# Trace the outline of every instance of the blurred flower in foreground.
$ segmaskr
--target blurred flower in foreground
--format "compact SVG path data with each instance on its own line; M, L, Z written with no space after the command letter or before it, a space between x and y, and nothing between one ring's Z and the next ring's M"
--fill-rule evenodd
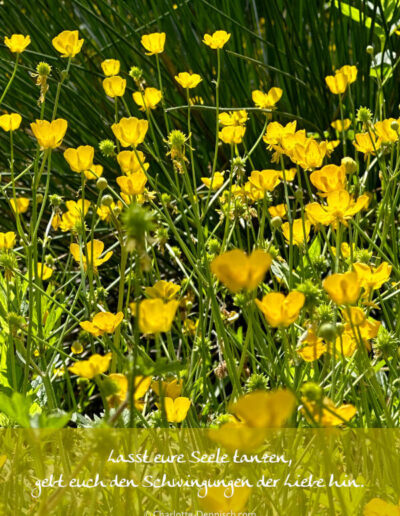
M207 513L222 514L234 514L241 513L245 507L251 492L251 488L246 486L240 487L236 487L231 497L226 497L226 487L222 486L212 487L208 488L206 496L200 500L200 504Z
M319 426L326 427L334 426L338 426L351 420L356 415L357 410L352 404L343 404L338 407L334 405L333 401L328 398L324 398L323 400L313 401L308 401L304 398L302 412L308 420L311 415L311 419Z
M21 214L26 213L28 210L30 199L28 198L22 197L18 197L20 198L16 198L16 200L12 199L10 199L10 203L13 210L15 213L15 211Z
M373 498L368 502L364 508L363 512L363 516L400 516L400 505L395 505L391 503L385 501L379 498Z
M16 236L15 232L5 232L7 233L0 232L0 249L2 250L7 249L11 249L15 246Z
M243 250L236 249L224 253L215 258L211 264L211 271L229 290L235 293L242 289L250 290L254 290L264 278L267 271L270 267L272 262L272 258L270 254L260 250L255 250L248 256Z

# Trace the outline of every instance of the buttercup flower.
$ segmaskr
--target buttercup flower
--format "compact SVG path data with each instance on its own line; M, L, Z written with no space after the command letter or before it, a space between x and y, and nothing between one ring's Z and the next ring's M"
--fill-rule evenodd
M261 250L254 250L249 256L241 250L236 249L224 253L215 258L211 264L211 271L231 292L235 293L242 289L245 289L250 291L255 289L263 279L272 262L271 255Z
M382 121L375 122L375 130L380 142L385 143L393 143L399 141L399 135L398 131L393 130L391 126L392 126L393 122L400 122L394 118L390 118Z
M353 144L358 151L364 154L364 160L370 155L374 155L381 145L381 140L376 138L375 134L366 132L367 133L359 133L355 135L355 140Z
M351 120L347 118L343 120L343 124L342 121L340 119L336 120L331 123L331 127L333 127L337 132L347 131L351 125Z
M84 39L79 39L79 33L77 30L73 31L66 30L62 32L51 41L54 47L61 55L61 57L66 58L73 57L79 53L83 45Z
M99 164L92 164L90 168L90 170L85 170L84 173L85 177L89 180L93 180L97 179L102 176L103 172L103 166Z
M223 30L217 30L219 31L215 31L212 35L208 34L204 34L203 41L206 45L213 49L222 49L227 42L230 38L231 34L230 34Z
M363 512L363 516L400 516L400 505L395 505L378 498L373 498L368 502L364 508Z
M183 421L186 417L191 404L190 398L182 397L178 397L174 399L166 396L163 400L164 408L166 416L168 422L175 423L179 423ZM160 407L159 403L156 405Z
M162 33L152 33L147 35L143 35L141 39L141 43L148 52L146 52L146 55L152 55L162 53L164 50L166 35L163 31Z
M118 123L114 123L111 128L114 134L124 148L125 147L131 146L135 147L143 142L147 132L148 128L148 121L143 119L139 119L135 117L128 118L124 117Z
M180 286L175 284L175 283L162 280L158 280L152 287L146 287L145 292L149 298L160 298L166 301L174 298L180 290Z
M392 269L392 266L386 262L382 262L378 267L374 267L363 263L354 263L353 268L357 275L359 281L362 287L368 292L371 290L379 289L383 284L389 280Z
M115 314L108 312L99 312L93 317L92 321L84 321L80 323L80 326L86 331L90 333L95 337L103 335L105 333L113 333L122 321L124 316L123 312L119 312Z
M301 218L292 220L292 240L293 244L298 246L302 246L309 241L309 238L311 226L310 222ZM282 226L282 232L285 238L288 243L290 242L290 226L289 222L285 222Z
M356 272L347 272L342 274L333 274L327 277L323 282L323 286L330 297L337 305L348 304L355 304L360 296L361 286Z
M120 61L115 59L106 59L101 63L101 67L105 76L115 76L119 74L120 68Z
M37 265L37 276L44 281L50 278L51 277L53 273L53 269L42 263L38 262Z
M0 250L8 249L12 249L15 246L16 236L15 232L10 231L12 232L3 233L5 232L0 232Z
M148 87L150 88L145 88L144 92L137 91L132 94L133 99L140 108L143 111L147 109L155 109L157 105L162 99L162 95L161 91L152 87Z
M346 172L344 167L335 165L327 165L322 168L311 173L310 178L311 183L321 192L324 192L321 195L325 196L328 193L340 190L344 190L346 185Z
M226 497L226 488L222 486L217 487L212 487L208 488L206 496L200 500L201 505L205 512L205 513L225 514L233 514L242 513L245 507L251 492L251 487L236 487L233 494L230 498Z
M227 126L222 129L219 133L219 137L224 143L229 144L240 144L245 134L246 128L242 126Z
M241 126L245 125L248 119L248 113L244 110L239 110L231 112L224 112L219 114L219 123L224 126Z
M325 77L326 83L330 91L334 94L343 94L346 90L349 83L348 76L342 72L338 72L333 76L329 76Z
M255 301L258 307L264 315L269 325L273 327L287 327L291 324L296 321L305 302L305 295L297 291L292 291L286 297L285 294L273 292L265 295L260 302L257 298Z
M268 209L269 215L270 213L271 218L273 218L277 217L284 218L287 212L287 208L286 204L280 204L278 205L269 207Z
M142 151L131 151L125 150L120 152L117 156L117 160L122 172L127 175L141 171L145 171L149 168L149 164L145 162L145 157Z
M191 89L196 87L202 80L202 78L197 74L193 74L186 72L182 72L175 76L175 79L182 88L187 89Z
M109 366L112 357L112 353L107 353L106 355L102 356L98 354L93 354L88 360L82 361L77 362L68 368L70 372L84 378L91 379L98 375L105 373Z
M112 98L123 96L125 92L126 84L126 80L116 74L115 76L108 77L103 80L103 87L106 95Z
M340 68L340 69L336 70L335 74L337 75L339 74L343 74L345 75L347 79L349 84L350 84L356 81L358 71L356 66L352 65L345 65Z
M283 92L281 88L273 87L266 93L259 90L254 90L252 93L252 99L255 105L261 109L272 109L282 96Z
M276 186L280 183L281 172L277 170L269 169L258 171L256 170L252 171L248 181L250 185L249 190L259 190L263 195L259 198L263 198L266 191L270 192L274 190Z
M212 178L204 177L201 178L202 183L208 188L210 188L214 191L220 189L224 182L224 178L223 175L219 172L215 172L213 177Z
M107 397L107 402L112 408L120 405L127 400L128 388L129 388L128 379L124 374L114 373L107 376L117 387L117 392ZM151 377L139 376L135 376L134 381L134 405L137 410L142 411L144 404L139 400L144 397L150 386L151 381Z
M344 404L336 408L333 401L328 398L324 398L322 406L320 402L303 400L304 408L301 410L307 419L311 415L313 419L318 426L325 427L338 426L344 424L352 419L355 415L357 411L353 405L349 404Z
M164 397L168 397L172 399L175 399L180 396L182 391L183 385L183 380L178 380L176 378L170 381L152 381L151 386L152 390L160 397L160 382L161 384L161 392Z
M51 122L44 120L36 120L36 122L30 124L31 129L39 144L42 149L51 149L56 148L60 146L67 130L68 124L65 119L56 119Z
M68 163L72 171L79 173L81 173L89 170L93 167L94 149L92 146L87 145L81 146L75 149L73 148L69 148L64 151L64 157Z
M86 250L87 252L88 258L86 258L86 254L82 250L78 244L74 243L70 244L70 251L73 257L78 264L82 261L85 271L88 263L96 272L97 267L109 260L113 253L113 251L107 252L103 258L100 258L104 248L104 242L94 239L93 242L88 242Z
M20 197L15 200L12 198L10 201L11 206L14 212L16 211L20 214L26 213L28 210L30 199L24 197Z
M362 195L355 201L346 190L340 190L338 191L334 191L327 194L327 206L322 206L317 203L310 203L304 208L311 223L315 224L320 223L325 225L334 224L339 222L347 226L347 220L351 219L355 214L368 206L369 198L366 194Z
M296 350L299 355L303 360L307 362L311 362L319 359L321 355L327 351L327 347L322 338L317 336L311 328L307 332L306 336L301 343L301 347Z
M179 305L179 301L174 300L164 303L162 299L158 298L153 299L146 299L140 302L139 307L139 328L142 333L153 334L170 331L176 312ZM136 303L131 303L132 312L135 314L136 310Z
M16 113L11 113L13 114L5 114L1 116L0 117L0 129L1 127L5 132L14 131L18 129L21 123L22 119L21 115L20 115Z
M5 36L4 41L5 45L8 47L10 51L14 53L18 53L18 54L23 52L31 42L31 39L29 35L25 36L21 34L13 34L10 38Z
M138 195L142 194L145 188L147 181L147 176L141 171L140 171L129 175L130 176L119 176L116 180L122 192L128 195Z

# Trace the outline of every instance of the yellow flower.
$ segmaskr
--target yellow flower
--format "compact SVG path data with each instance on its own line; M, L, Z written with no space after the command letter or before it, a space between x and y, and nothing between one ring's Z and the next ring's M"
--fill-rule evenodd
M237 401L229 406L229 411L248 426L254 428L278 428L283 426L292 413L295 407L295 396L289 391L285 389L281 389L269 392L263 391L255 391L240 397Z
M143 142L147 132L148 128L148 121L143 119L139 119L135 117L128 117L130 118L123 117L118 123L114 123L111 128L114 134L124 148L125 147L131 146L135 147Z
M147 35L143 35L141 39L141 43L146 50L147 50L146 55L152 55L162 53L164 50L166 35L163 31L162 33L152 33Z
M263 198L266 191L272 192L280 182L281 172L277 170L269 169L258 171L256 170L252 171L248 181L249 185L248 189L251 193L251 190L259 190L263 195L259 198Z
M279 176L283 182L285 180L288 182L293 181L297 173L297 169L295 167L288 169L279 171Z
M327 351L327 347L322 338L317 336L311 328L307 332L306 336L302 342L300 348L296 350L299 355L304 361L309 362L319 359L321 355Z
M116 74L115 76L108 77L103 80L103 87L106 95L112 98L123 96L125 92L126 84L126 80Z
M94 155L94 147L87 145L81 146L75 149L73 148L69 148L64 151L64 157L68 163L72 171L80 173L90 170L92 168Z
M223 30L217 30L219 31L215 31L212 35L208 34L204 34L203 41L206 45L213 49L222 49L227 42L230 38L231 34Z
M319 143L311 138L306 140L304 144L299 143L295 144L293 149L291 149L287 153L292 160L297 164L301 166L304 170L308 170L321 167L322 164L327 152L327 147L326 142ZM284 144L287 142L283 142Z
M103 356L96 354L92 355L88 360L77 362L68 368L72 373L84 378L91 379L100 374L103 374L108 368L112 357L112 353L109 353Z
M353 418L357 411L353 405L349 404L343 404L336 408L333 401L328 398L324 398L323 404L315 401L303 401L304 408L301 410L307 419L311 416L315 423L322 427L339 426L349 421Z
M1 250L14 248L16 239L16 235L15 232L11 232L3 233L5 232L0 232L0 248Z
M341 274L333 274L327 277L323 282L323 286L330 297L337 305L348 304L355 304L359 298L361 286L356 272L350 272L352 271Z
M20 197L18 198L15 199L17 200L11 199L10 198L10 202L12 209L20 214L26 213L28 209L30 201L30 198Z
M29 35L25 36L21 34L13 34L10 38L6 37L4 38L4 42L11 52L16 53L22 53L27 47L31 42L31 39Z
M296 321L305 302L305 296L301 293L297 291L292 291L286 296L281 293L272 292L264 296L261 301L257 299L255 301L258 307L264 315L269 325L275 328L278 327L287 327L291 324Z
M82 211L85 217L87 213L91 204L89 200L78 199L77 201L69 200L65 203L68 211L71 215L77 218L81 218L82 216Z
M162 95L161 91L157 89L152 87L147 87L149 88L145 88L144 93L139 91L133 93L132 96L135 102L140 108L143 112L147 109L155 109L157 105L162 99Z
M340 68L340 69L335 71L335 74L344 74L347 78L349 84L350 84L356 81L358 71L356 66L352 65L345 65Z
M161 391L163 396L168 398L175 399L180 396L182 391L183 385L183 380L179 380L175 378L175 379L168 381L161 381ZM151 383L151 387L154 392L160 397L160 381L155 380Z
M104 242L94 239L92 245L92 242L88 242L87 247L88 260L79 245L75 243L70 243L70 251L73 257L78 264L82 261L84 269L86 270L88 261L89 266L93 266L93 268L96 272L97 267L109 260L113 253L113 251L108 251L103 258L100 258L104 248Z
M39 144L42 149L56 148L60 146L67 130L68 124L65 119L56 119L51 122L44 120L36 120L36 122L30 124L31 129Z
M149 164L145 162L145 155L140 151L131 151L125 150L118 153L117 158L118 163L123 173L128 175L137 172L141 170L147 171Z
M398 131L393 130L391 127L392 122L397 122L399 121L393 118L389 118L382 121L376 122L374 127L379 139L382 143L393 143L398 141L399 137Z
M105 59L101 64L101 65L104 75L109 76L113 76L118 75L118 74L120 70L120 61L115 59Z
M349 258L351 255L351 249L348 243L346 242L342 242L340 248L341 254L343 257L344 258ZM331 247L331 250L334 256L336 256L336 247ZM354 244L353 246L353 252L355 251Z
M362 324L363 324L366 319L366 315L362 309L358 307L356 307L350 306L352 307L348 307L348 311L346 310L342 310L342 314L346 322L354 326L358 326Z
M102 176L103 172L103 166L99 164L92 164L92 165L89 170L85 170L84 173L86 179L91 180L97 179Z
M267 271L270 267L272 262L272 258L270 254L260 250L254 250L249 256L241 250L237 249L223 253L215 258L211 263L211 271L231 292L235 293L242 289L253 290L262 282Z
M317 203L311 203L306 206L305 210L311 223L315 224L320 223L325 225L334 224L339 222L347 226L347 220L351 218L357 213L368 206L369 198L366 194L360 196L355 202L348 192L343 190L327 193L327 206L322 206Z
M330 91L334 94L342 94L346 91L349 81L347 75L341 72L337 72L334 76L329 76L325 77L326 83Z
M227 126L222 129L219 133L219 137L224 143L229 144L240 144L245 134L246 128L242 126Z
M292 244L299 246L303 246L309 240L311 225L309 221L305 220L303 224L303 218L293 219L292 232ZM283 235L288 243L290 243L290 226L289 222L285 222L281 227Z
M386 262L382 262L378 267L374 267L363 263L354 263L353 266L354 271L357 273L358 279L361 285L365 290L369 292L370 290L379 289L383 284L389 280L392 268L393 267Z
M65 58L69 57L73 57L79 53L83 45L84 39L79 39L79 33L77 30L73 31L65 30L55 37L52 41L53 47L62 55L60 56Z
M90 333L94 336L100 336L106 333L112 334L120 324L124 318L123 312L119 312L115 314L108 312L99 312L93 317L92 321L84 321L80 323L80 326L86 331Z
M53 273L53 269L39 262L37 262L37 275L43 282L51 277Z
M153 299L146 299L140 302L139 307L139 328L142 333L149 334L153 334L170 331L177 309L179 305L179 301L174 300L164 303L162 299L158 298ZM131 303L131 307L133 314L136 310L136 303Z
M266 93L259 90L254 90L252 93L252 99L257 108L264 109L272 109L282 96L283 90L277 87L273 87Z
M215 172L213 177L212 178L204 177L201 178L202 183L208 188L211 188L211 190L215 191L219 189L223 185L224 181L224 179L223 174L219 172Z
M343 120L343 124L342 121L340 119L336 120L331 123L331 127L333 127L337 132L347 131L351 125L351 120L347 118Z
M117 387L117 391L107 397L107 402L112 408L120 405L127 400L128 388L129 388L128 379L124 374L114 373L107 376L115 385ZM144 397L149 388L151 380L151 377L139 376L135 376L134 381L134 405L137 410L142 410L144 405L139 400Z
M11 113L13 114L5 114L1 116L0 117L0 128L7 132L9 131L13 131L18 129L21 123L22 119L21 115L20 115L16 113Z
M364 159L366 159L370 154L374 155L381 145L381 141L379 138L377 141L375 134L366 132L368 133L359 133L355 135L355 140L352 144L355 146L356 150L364 154Z
M243 511L250 495L251 488L246 486L240 487L236 487L232 496L228 498L226 495L226 488L222 486L218 486L216 487L209 487L207 490L207 495L200 500L201 505L204 510L204 514L211 514L222 515L227 514L231 515L236 514L245 514ZM203 511L199 511L200 515Z
M116 180L122 192L128 195L139 195L143 193L147 182L147 176L141 171L139 171L129 175L130 176L119 176Z
M166 396L163 400L164 408L166 416L168 422L175 423L179 423L183 421L186 417L191 404L190 399L185 397L178 397L174 399ZM158 403L157 405L159 408L160 406Z
M122 211L123 207L122 203L123 202L119 201L117 203L113 202L112 202L110 206L105 206L103 205L99 207L96 211L96 212L100 219L106 222L110 222L112 219L112 214L113 212L116 216L115 212L116 210L120 212Z
M219 123L224 126L240 126L245 125L248 119L248 113L244 110L237 110L229 113L225 112L219 114Z
M268 209L269 215L270 213L271 218L277 217L284 218L287 212L287 208L286 204L280 204L278 205L269 207Z
M400 516L400 506L390 503L378 498L373 498L368 502L364 508L363 512L363 516Z
M296 130L297 121L292 121L294 122L289 122L286 126L282 126L279 122L270 122L267 127L265 135L263 137L263 141L270 146L275 145L280 145L283 139L288 136L295 134ZM270 150L274 147L270 147L269 146Z
M175 76L175 79L182 88L189 89L195 88L202 80L201 76L197 74L193 74L186 72L182 72Z
M310 180L313 185L319 190L324 193L321 195L325 196L325 194L339 190L344 190L346 185L346 173L344 167L331 164L332 165L327 165L320 169L315 171L310 174Z
M180 290L180 286L168 281L160 280L155 283L152 287L146 287L145 292L149 298L160 298L167 301L175 297Z

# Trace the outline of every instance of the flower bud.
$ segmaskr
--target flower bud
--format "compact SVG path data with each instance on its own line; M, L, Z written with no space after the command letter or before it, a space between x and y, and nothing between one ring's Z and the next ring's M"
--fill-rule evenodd
M366 48L366 50L367 54L372 55L374 51L374 49L372 45L368 45Z
M358 168L358 166L356 162L353 158L349 157L345 157L341 159L341 164L344 168L346 173L349 174L357 172Z
M329 342L333 342L336 338L337 333L337 329L336 325L328 322L329 323L323 323L320 327L318 331L318 336L322 338L324 340Z
M114 155L114 150L115 146L113 141L108 139L104 139L106 140L102 140L99 144L99 148L102 155L106 157L110 157Z
M322 388L317 384L313 382L306 382L301 388L302 395L308 399L306 400L313 401L317 401L321 399L322 397Z
M391 125L391 129L397 132L399 129L400 124L399 123L397 120L393 120L395 121L392 121Z
M103 207L104 206L110 207L112 205L113 201L113 200L112 196L108 195L105 195L102 199L101 203L102 203Z
M97 180L96 185L97 189L101 191L105 190L107 188L108 184L107 178L101 177Z
M36 68L36 71L39 76L49 76L51 72L51 67L48 63L44 62L39 62Z
M283 222L281 218L282 217L276 216L271 220L271 224L274 229L277 229L281 227Z

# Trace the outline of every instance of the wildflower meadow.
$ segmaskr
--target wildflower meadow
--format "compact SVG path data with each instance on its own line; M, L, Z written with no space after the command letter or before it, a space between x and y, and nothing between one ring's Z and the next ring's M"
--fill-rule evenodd
M399 230L400 192L400 3L395 0L238 2L226 0L43 1L5 0L0 7L0 426L7 428L206 428L214 442L229 446L256 445L252 431L269 428L391 428L400 427L400 234Z

